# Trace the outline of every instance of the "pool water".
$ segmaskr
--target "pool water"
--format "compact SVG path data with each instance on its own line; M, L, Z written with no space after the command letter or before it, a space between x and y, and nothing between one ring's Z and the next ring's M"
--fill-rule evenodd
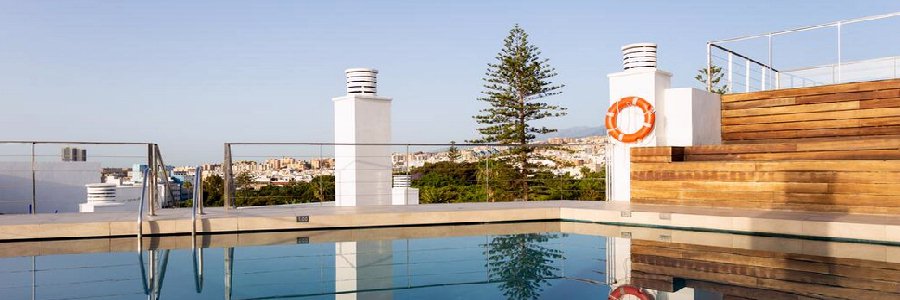
M191 237L187 236L145 238L144 251L138 252L135 238L36 242L0 244L0 277L0 299L431 299L660 299L900 299L900 246L884 245L626 227L595 224L552 222L432 227L386 228L305 232L248 233ZM41 253L77 253L96 250L104 253L46 254ZM628 295L640 292L643 298Z
M605 283L605 237L555 233L531 233L526 234L306 244L283 245L203 249L202 280L196 274L197 251L189 249L126 253L81 254L6 258L0 261L0 299L145 299L149 293L161 299L374 299L581 299L604 297L610 292Z

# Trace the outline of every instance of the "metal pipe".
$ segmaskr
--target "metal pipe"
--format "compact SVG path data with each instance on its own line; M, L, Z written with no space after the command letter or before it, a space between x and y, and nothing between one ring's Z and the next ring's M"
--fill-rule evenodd
M142 183L141 193L139 202L139 206L137 222L138 251L142 251L142 235L143 213L144 207L145 197L147 190L147 181L146 179L148 175L148 170L143 170L142 173L145 178Z
M35 148L35 144L33 141L31 144L31 170L32 192L32 201L31 214L37 214L36 197L36 169Z
M839 22L837 22L837 81L832 83L840 83L842 79L841 67L842 57L842 24L839 20Z
M224 192L223 190L224 209L228 210L232 208L234 204L234 194L233 175L232 164L231 143L224 143L224 161L222 166L224 175Z
M733 53L729 52L728 53L728 58L727 73L728 91L730 94L733 90Z
M153 216L157 215L156 214L155 200L157 196L156 180L155 179L156 175L155 168L156 163L155 150L155 144L150 143L152 144L148 144L148 163L147 168L148 172L144 177L143 181L146 182L149 187L148 198L148 215Z
M712 77L711 79L712 71L712 58L711 53L712 43L707 43L707 90L708 92L712 92Z
M204 199L203 194L202 167L198 166L195 171L195 176L194 181L195 189L194 202L196 202L197 214L202 215L204 214Z
M750 92L750 59L745 59L745 92Z

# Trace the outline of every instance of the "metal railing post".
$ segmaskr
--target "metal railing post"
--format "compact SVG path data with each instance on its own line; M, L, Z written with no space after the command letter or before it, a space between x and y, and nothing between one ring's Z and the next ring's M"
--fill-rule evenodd
M148 216L156 216L156 200L158 196L157 190L156 177L156 157L155 144L150 143L152 144L148 144L148 159L147 172L143 179L148 186Z
M36 197L36 165L35 144L33 141L31 144L31 175L32 187L31 191L32 197L31 214L37 214Z
M837 57L837 81L832 83L837 83L841 82L841 74L842 50L841 46L842 42L842 22L837 22L837 52L838 50Z
M141 192L138 212L137 225L138 250L138 251L142 251L142 231L144 203L146 201L147 185L148 170L144 170L140 172L145 178L142 183Z
M712 58L711 53L712 43L708 42L707 45L707 91L712 92L712 77L711 79L712 71Z
M224 161L222 166L223 170L224 182L224 189L223 193L224 207L227 210L233 208L234 202L234 189L233 176L232 163L231 144L227 143L224 146Z
M727 76L728 87L728 91L730 94L733 90L733 53L729 51L728 54Z
M767 68L761 66L761 72L760 87L760 91L766 90L766 80Z
M750 92L750 61L749 59L745 59L745 92Z
M197 209L196 214L200 215L204 214L204 202L203 191L202 171L202 167L198 166L195 171L195 176L194 181L195 189L194 187L195 194L193 197L196 204Z

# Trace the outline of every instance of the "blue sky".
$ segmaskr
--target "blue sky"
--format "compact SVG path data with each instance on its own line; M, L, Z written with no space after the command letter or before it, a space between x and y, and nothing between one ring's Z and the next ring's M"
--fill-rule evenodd
M332 141L332 97L343 95L343 69L350 67L373 67L379 69L379 94L392 97L394 142L445 142L476 137L472 117L482 105L477 101L486 64L493 59L510 27L519 22L560 73L556 80L567 85L563 94L548 100L569 108L569 116L545 122L552 127L599 126L607 103L607 74L621 69L619 46L634 42L658 42L660 49L660 67L675 74L673 86L697 86L692 78L705 61L705 41L900 10L898 1L377 1L0 1L0 140L154 141L160 144L169 163L182 164L220 160L222 144L227 141ZM833 50L807 51L783 49L813 64L833 63ZM896 33L885 51L899 54ZM827 33L815 41L834 37ZM777 57L776 62L792 59Z

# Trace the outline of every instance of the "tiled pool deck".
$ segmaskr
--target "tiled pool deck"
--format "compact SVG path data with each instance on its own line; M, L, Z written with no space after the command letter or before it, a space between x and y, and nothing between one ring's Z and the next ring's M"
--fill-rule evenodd
M567 221L632 226L644 226L777 235L858 240L881 243L900 243L900 219L893 216L755 210L645 205L634 205L618 202L541 201L529 202L476 203L362 207L305 206L260 207L226 210L219 208L207 208L205 213L197 222L197 233L227 233L281 230L323 230L341 228L363 228L393 226L408 226L535 221ZM137 213L71 213L35 215L0 215L0 241L136 236L137 232ZM157 216L144 218L143 235L166 235L191 234L191 209L163 209ZM308 222L299 221L301 216L308 216Z

